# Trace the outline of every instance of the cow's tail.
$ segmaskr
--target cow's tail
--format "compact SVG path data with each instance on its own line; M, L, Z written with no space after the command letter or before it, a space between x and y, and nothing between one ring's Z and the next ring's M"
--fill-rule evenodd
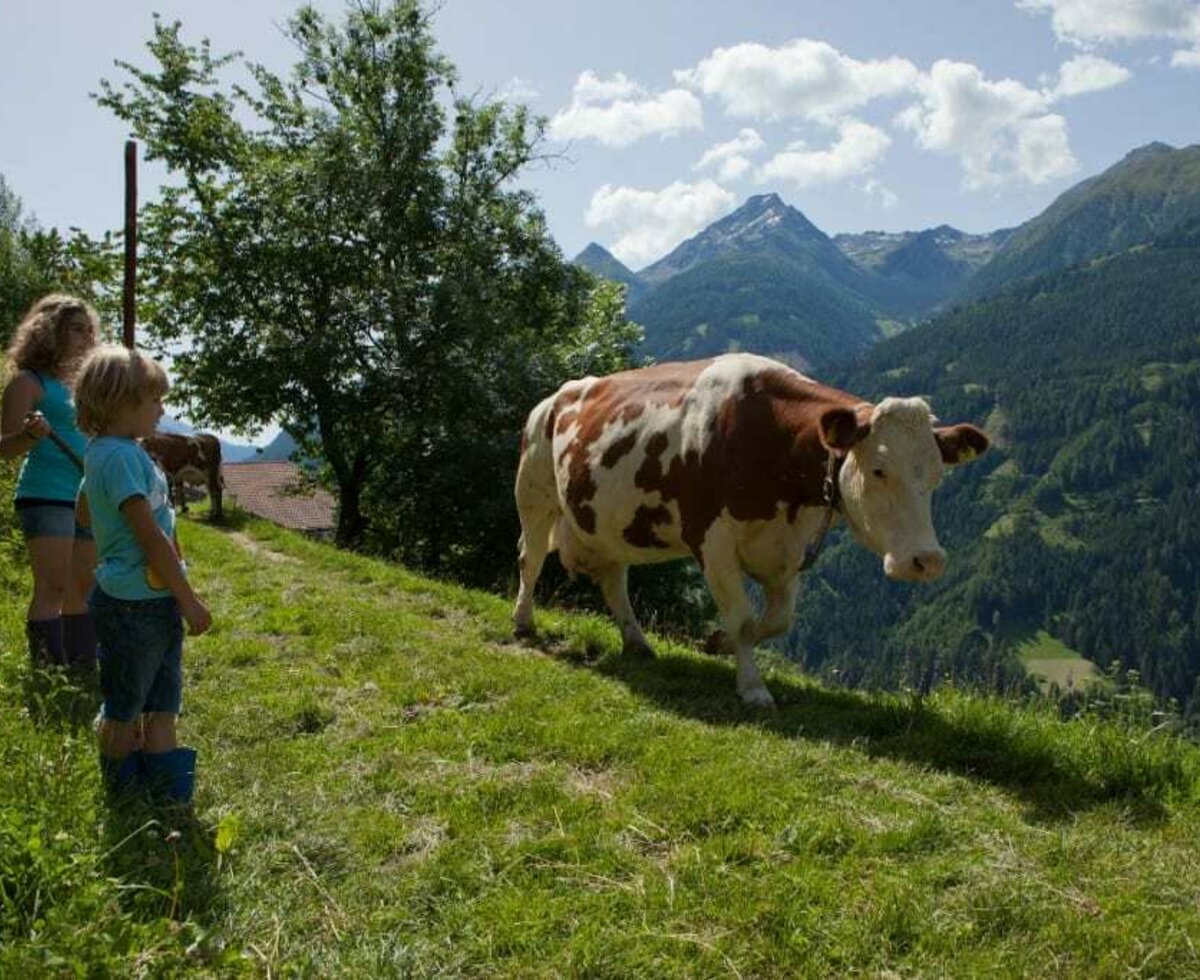
M516 501L521 520L523 537L544 535L546 551L554 551L554 528L559 513L558 498L553 459L553 438L556 410L554 395L540 402L531 412L522 434L522 448L515 489Z

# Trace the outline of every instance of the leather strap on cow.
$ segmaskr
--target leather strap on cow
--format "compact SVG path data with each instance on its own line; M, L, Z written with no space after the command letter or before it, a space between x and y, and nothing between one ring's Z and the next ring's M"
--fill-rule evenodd
M821 527L816 538L806 546L804 556L799 566L799 571L804 572L816 563L835 514L840 507L841 500L839 478L841 468L845 457L829 451L827 458L826 472L823 483L823 501L826 507Z

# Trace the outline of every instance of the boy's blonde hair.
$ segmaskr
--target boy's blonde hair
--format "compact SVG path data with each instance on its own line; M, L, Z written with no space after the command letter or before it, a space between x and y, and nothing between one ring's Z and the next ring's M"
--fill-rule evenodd
M145 399L164 396L170 386L166 373L159 363L138 351L115 345L103 345L93 349L86 358L75 382L74 393L78 429L86 434L96 436L106 433L123 410L136 406Z
M100 325L98 316L94 308L83 300L70 295L54 293L41 298L29 309L16 329L8 350L9 371L15 373L24 370L51 373L57 373L64 366L65 336L67 324L75 316L85 316L91 324L93 342L99 337Z

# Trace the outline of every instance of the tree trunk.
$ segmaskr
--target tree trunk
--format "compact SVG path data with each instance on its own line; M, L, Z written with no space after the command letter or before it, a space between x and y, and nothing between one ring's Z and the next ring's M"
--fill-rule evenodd
M337 515L336 544L340 547L356 551L361 546L367 523L365 516L361 513L361 500L362 480L346 479L339 487L339 498Z

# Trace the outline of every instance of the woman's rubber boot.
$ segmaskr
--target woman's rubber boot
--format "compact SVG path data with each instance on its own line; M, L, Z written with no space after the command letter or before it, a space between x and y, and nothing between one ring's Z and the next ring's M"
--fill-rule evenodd
M52 618L27 621L27 635L31 660L34 667L41 669L63 666L65 662L64 647L64 630L62 618L57 616Z
M100 765L103 782L110 798L116 798L127 794L138 787L144 775L143 754L139 749L122 758L112 758L101 756Z
M154 800L162 804L186 806L192 802L194 788L196 757L196 749L179 747L169 751L160 753L143 752L143 757L147 782Z
M64 614L62 618L64 659L68 668L86 678L95 677L97 664L97 642L93 619L89 612L77 614Z

